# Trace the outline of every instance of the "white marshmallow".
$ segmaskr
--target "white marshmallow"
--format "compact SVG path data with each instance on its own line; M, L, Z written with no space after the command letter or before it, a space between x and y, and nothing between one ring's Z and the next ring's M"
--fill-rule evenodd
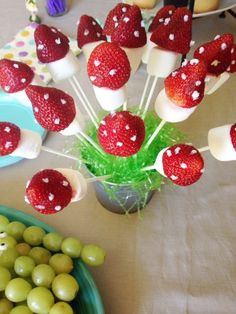
M82 132L84 128L84 122L81 117L82 117L82 115L76 107L76 115L74 119L68 127L61 131L60 132L62 135L67 136L78 134L81 130Z
M125 51L130 63L131 71L131 75L133 75L138 69L140 65L142 57L145 47L145 46L137 48L132 48L120 47Z
M152 34L153 33L149 32L147 34L147 42L144 48L143 54L142 57L142 62L145 64L149 63L148 62L151 50L153 48L157 45L156 44L150 40L150 38Z
M217 159L221 161L227 161L236 160L236 151L233 146L230 135L230 130L232 126L233 125L226 125L219 127L209 130L208 135L208 143L211 154Z
M109 111L114 111L123 105L127 98L127 94L126 87L125 85L120 88L116 90L112 90L108 88L102 87L101 88L94 85L93 84L94 91L97 99L100 105L104 110Z
M81 200L86 195L87 191L87 183L85 179L81 173L75 170L66 168L56 168L55 170L59 171L62 175L64 175L70 184L72 188L72 197L71 202L75 202Z
M230 75L228 72L223 72L220 76L207 75L206 79L205 88L205 94L210 95L216 91L218 89L229 79Z
M65 57L61 59L47 64L47 68L51 75L55 83L69 78L76 74L79 70L79 62L72 52L69 49L69 51Z
M179 55L178 53L166 50L156 46L151 49L147 65L147 71L149 75L158 77L163 78L167 77L175 68L176 63Z
M17 99L21 104L31 108L32 106L32 104L27 95L25 92L25 90L22 90L17 92L9 94L11 96ZM31 83L29 84L34 85L45 86L45 83L36 75L35 75Z
M82 47L82 50L85 56L87 62L93 50L100 44L104 42L104 40L100 40L102 41L98 41L86 44Z
M13 152L9 155L14 156L21 157L29 159L33 159L37 158L40 153L41 150L42 142L41 136L37 133L30 130L22 129L21 130L21 137L17 147L14 152Z
M158 116L162 119L168 122L173 122L171 123L180 122L186 120L196 109L197 106L190 108L184 108L177 105L168 98L166 94L165 89L162 89L160 93L158 95L155 104L155 110Z
M165 152L169 147L162 149L157 156L154 166L157 172L159 172L162 176L166 177L165 172L164 174L163 164L163 160L162 162L163 155Z

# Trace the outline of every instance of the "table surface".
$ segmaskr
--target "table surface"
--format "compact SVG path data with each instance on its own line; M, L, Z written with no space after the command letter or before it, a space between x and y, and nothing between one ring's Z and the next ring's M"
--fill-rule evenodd
M236 173L236 162L218 162L207 151L204 155L206 166L206 171L201 180L189 188L174 188L167 185L162 188L161 192L157 192L145 210L141 220L136 213L128 217L113 214L103 208L96 199L92 185L87 195L82 201L70 205L62 212L52 216L44 216L37 213L24 202L25 183L40 169L48 167L75 167L75 162L43 152L37 160L24 160L17 164L0 169L0 203L17 208L34 215L66 235L78 236L84 243L96 242L107 250L107 258L104 266L91 270L99 288L108 314L223 314L236 314L236 207L235 203ZM199 108L189 119L177 125L180 130L189 134L190 140L197 147L207 146L207 133L210 128L230 123L234 123L236 119L235 100L236 75L230 77L229 81L211 96L206 96ZM74 0L70 11L62 17L52 18L47 15L44 6L44 1L39 1L40 7L39 13L44 23L56 26L70 36L76 36L76 24L81 14L90 14L104 22L107 12L118 2L113 0ZM28 13L25 9L23 0L1 0L0 7L0 46L12 39L15 34L28 23ZM215 15L194 20L193 25L193 38L198 44L212 39L216 34L230 32L236 34L236 20L228 14L224 20ZM146 75L146 69L143 65L129 83L129 103L135 104L140 98ZM98 105L86 75L84 57L80 55L81 71L77 76L96 109ZM48 147L62 149L70 143L58 134L49 134L45 142ZM64 83L63 88L71 93L70 86ZM157 87L156 93L161 89L162 80Z

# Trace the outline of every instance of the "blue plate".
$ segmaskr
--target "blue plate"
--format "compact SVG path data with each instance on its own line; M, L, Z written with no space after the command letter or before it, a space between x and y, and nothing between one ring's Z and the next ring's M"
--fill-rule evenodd
M76 314L105 314L103 305L102 300L96 285L91 274L82 260L78 259L74 259L74 269L72 274L78 282L80 287L79 292L76 298L73 302L73 308ZM0 215L4 215L11 221L19 221L23 223L27 226L34 225L43 228L47 232L55 232L55 230L46 224L37 219L30 215L18 210L0 205Z
M5 121L14 123L22 128L31 130L36 132L40 134L43 140L46 135L46 130L41 127L35 119L34 115L31 108L23 105L17 100L5 93L0 92L0 121ZM5 157L0 157L0 167L4 167L15 163L23 159L21 157L3 156Z

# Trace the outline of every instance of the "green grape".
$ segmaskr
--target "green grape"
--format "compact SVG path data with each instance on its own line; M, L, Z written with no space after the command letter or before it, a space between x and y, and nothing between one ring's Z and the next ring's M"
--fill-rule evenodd
M33 312L27 307L29 306L22 305L18 305L12 309L9 314L33 314Z
M10 248L14 248L16 246L17 242L12 236L7 236L3 238L0 238L0 251L6 250L6 249Z
M69 302L73 300L76 296L78 292L79 288L79 286L77 282L74 277L69 274L64 274L64 273L56 276L52 283L52 290L55 296L59 299L63 301Z
M32 279L35 285L40 286L47 287L45 288L50 288L53 280L55 276L55 272L52 267L46 264L39 264L41 265L36 266L33 271L32 274Z
M5 294L8 299L13 302L20 302L26 300L28 294L31 290L32 288L30 284L25 280L21 278L14 278L8 283L5 290Z
M104 262L105 257L106 253L103 249L95 245L89 244L91 245L86 245L82 248L81 257L83 261L87 264L91 266L98 266L103 264Z
M9 222L8 218L2 215L0 215L0 232L5 231L6 231L6 228L9 223Z
M63 240L61 247L62 252L67 255L71 257L72 258L78 258L80 255L82 248L82 243L78 240L77 239L72 237L68 237Z
M55 304L54 304L52 308L50 309L49 314L73 314L73 310L69 304L64 302L59 302Z
M23 235L24 241L30 245L35 246L37 246L41 244L44 236L45 236L46 233L45 232L42 228L35 226L31 226L27 228L24 231Z
M7 234L15 238L18 242L23 239L23 234L26 227L23 223L17 221L13 221L7 225L6 230Z
M0 291L4 291L8 283L11 279L11 274L9 270L8 269L1 266L0 267Z
M14 267L14 263L16 259L19 255L16 249L14 248L10 248L6 250L1 252L0 259L0 266L7 267L5 268L12 269Z
M51 253L46 249L42 247L33 247L30 251L28 255L34 259L36 265L43 264L48 264L51 257Z
M61 245L63 240L63 236L57 233L53 232L45 235L43 239L43 243L44 247L53 252L57 252L61 250Z
M29 277L31 274L35 266L35 262L33 258L29 256L20 256L15 260L14 269L17 275L21 276L22 277Z
M19 255L23 256L27 256L29 253L31 249L31 246L29 244L22 242L23 243L18 243L15 248L16 248L16 249L19 254Z
M0 314L9 314L10 312L13 307L13 306L12 302L5 298L1 298L3 299L0 299Z
M50 290L44 287L36 287L30 291L27 297L27 302L28 306L32 312L39 314L43 314L48 313L51 307L53 306L54 302L54 297Z
M60 253L56 253L51 257L49 261L49 265L53 268L56 274L65 273L69 273L72 271L73 267L73 263L72 259L68 256L64 254Z

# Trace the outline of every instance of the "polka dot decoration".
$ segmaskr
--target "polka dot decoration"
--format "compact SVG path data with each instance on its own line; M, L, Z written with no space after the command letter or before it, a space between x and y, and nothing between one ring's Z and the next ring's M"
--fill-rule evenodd
M24 62L29 65L36 74L40 76L40 77L46 84L50 82L51 76L44 64L39 63L36 52L34 37L34 32L38 24L36 23L31 23L16 34L14 40L8 43L1 48L0 49L0 58L13 59L19 61ZM70 42L70 47L72 51L76 56L80 53L80 49L77 47L77 43L75 39L69 38Z

